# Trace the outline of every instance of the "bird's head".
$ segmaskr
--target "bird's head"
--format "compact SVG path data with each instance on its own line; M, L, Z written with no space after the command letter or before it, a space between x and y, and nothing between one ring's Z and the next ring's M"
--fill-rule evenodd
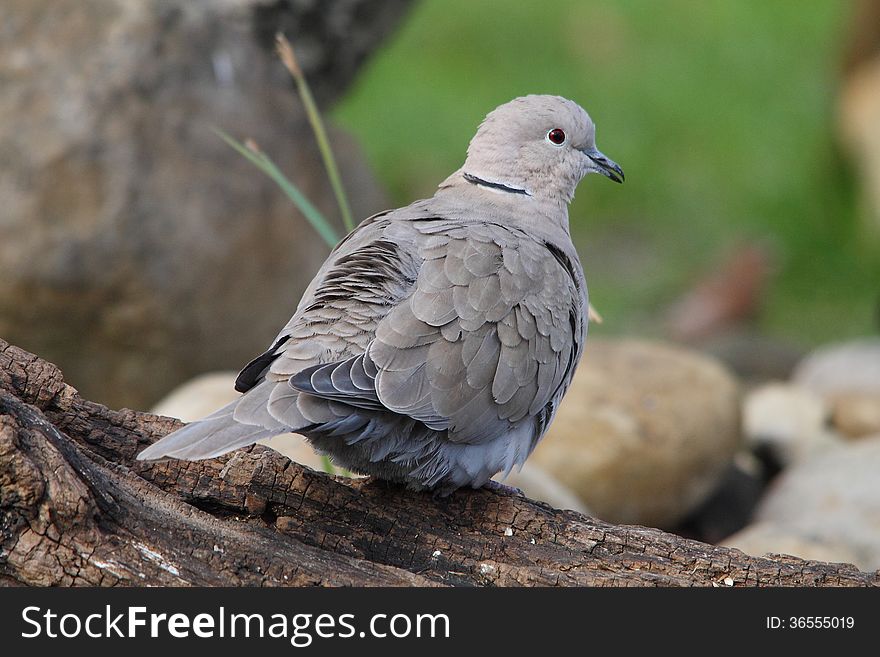
M585 110L570 100L554 95L530 95L520 97L498 107L487 115L468 147L467 159L460 172L468 181L494 190L565 202L570 201L579 182L587 173L599 173L620 184L624 179L622 168L598 150L595 143L595 126Z

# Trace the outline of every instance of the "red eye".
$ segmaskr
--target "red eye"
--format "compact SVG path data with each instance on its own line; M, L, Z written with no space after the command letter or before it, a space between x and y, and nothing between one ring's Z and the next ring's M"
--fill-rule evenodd
M561 145L565 142L566 136L563 130L558 128L554 128L548 132L547 137L549 141L555 145Z

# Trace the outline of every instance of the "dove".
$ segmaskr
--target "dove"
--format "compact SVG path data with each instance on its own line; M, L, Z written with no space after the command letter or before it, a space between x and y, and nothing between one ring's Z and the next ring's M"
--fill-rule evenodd
M139 454L138 459L210 459L286 431L301 434L319 451L347 470L445 496L462 487L481 488L496 474L521 467L551 424L581 358L587 333L589 304L585 276L569 232L568 206L582 177L595 172L620 183L625 179L621 167L596 149L594 124L586 111L573 101L553 95L527 95L499 106L485 117L469 145L463 166L441 183L433 197L366 218L336 246L305 291L293 315L267 350L245 366L234 383L241 396L225 407L162 438Z

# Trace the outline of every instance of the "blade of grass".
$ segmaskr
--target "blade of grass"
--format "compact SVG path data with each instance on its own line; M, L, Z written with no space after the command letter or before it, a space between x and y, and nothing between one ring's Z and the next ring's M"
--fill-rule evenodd
M345 227L349 231L355 229L348 201L320 114L304 75L295 57L292 46L280 32L276 37L278 54L295 81L318 145ZM331 225L321 213L307 198L280 170L275 163L252 142L241 143L219 128L214 128L214 132L229 145L272 179L294 203L331 249L335 247L339 239ZM328 456L322 455L321 460L324 471L333 476L338 473ZM343 476L351 477L352 473L343 468L339 471Z
M323 469L325 472L331 475L336 475L336 469L327 455L321 455L321 461Z
M219 128L214 128L214 132L226 143L258 168L278 185L299 209L316 231L321 236L331 249L338 243L338 237L330 224L320 212L307 198L280 170L274 162L253 143L243 144ZM328 456L322 455L321 460L324 471L329 474L336 475L337 471ZM351 473L343 469L340 474L350 477Z
M214 128L214 132L231 147L247 159L275 182L293 202L331 249L335 247L339 239L335 231L323 215L291 181L282 173L271 159L254 145L247 146L241 143L219 128Z
M279 32L276 36L277 52L283 63L294 79L318 144L327 173L340 210L344 226L349 233L354 227L351 211L331 147L318 109L313 97L306 79L295 57L292 46L283 34Z

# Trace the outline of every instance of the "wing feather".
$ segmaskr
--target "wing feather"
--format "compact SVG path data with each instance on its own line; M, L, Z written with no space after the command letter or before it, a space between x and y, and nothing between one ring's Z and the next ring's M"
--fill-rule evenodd
M429 233L424 239L422 256L426 258L410 293L377 324L375 336L364 354L310 369L292 377L289 385L306 395L357 408L382 409L419 420L437 430L447 429L450 442L481 443L496 438L519 422L549 406L553 407L579 355L581 337L578 324L583 305L576 281L542 245L526 238L495 240L482 227L476 236L461 227L442 235ZM314 401L301 401L297 407L308 420L321 415Z

